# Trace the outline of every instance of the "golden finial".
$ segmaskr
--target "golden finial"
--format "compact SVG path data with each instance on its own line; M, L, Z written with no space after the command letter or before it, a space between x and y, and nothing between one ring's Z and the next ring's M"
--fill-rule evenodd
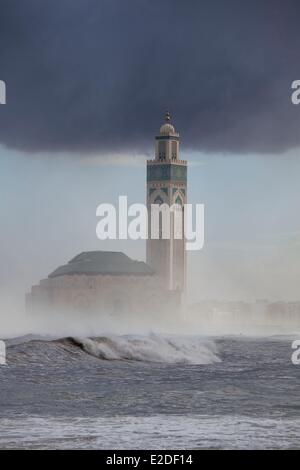
M170 112L168 111L166 111L165 116L165 122L169 123L171 120Z

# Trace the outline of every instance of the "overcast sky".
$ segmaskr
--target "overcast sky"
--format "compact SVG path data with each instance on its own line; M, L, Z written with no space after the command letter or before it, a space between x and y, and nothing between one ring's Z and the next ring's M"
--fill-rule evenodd
M9 146L21 150L89 152L144 149L163 109L170 108L185 139L186 146L199 150L246 152L280 152L299 144L300 112L290 105L290 84L298 78L300 41L299 26L300 3L296 0L203 0L22 0L0 0L0 65L1 79L7 81L9 106L0 110L0 141Z
M154 153L154 136L158 131L165 110L169 108L181 137L181 155L189 160L189 201L205 203L206 237L204 250L188 258L192 298L299 298L298 282L300 271L299 174L300 108L291 104L291 82L300 78L299 65L300 36L299 23L300 1L163 0L0 0L0 78L7 84L7 105L0 105L0 179L1 251L0 280L3 290L17 283L21 294L34 283L81 251L91 249L121 249L136 258L144 258L144 243L118 242L104 244L95 237L95 209L100 202L115 202L119 194L127 194L133 202L145 201L145 159Z

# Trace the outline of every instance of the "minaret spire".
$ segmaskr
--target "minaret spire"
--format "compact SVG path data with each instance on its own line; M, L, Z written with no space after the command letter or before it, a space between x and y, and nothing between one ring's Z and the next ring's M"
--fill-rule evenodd
M170 123L171 119L170 113L168 109L165 114L165 122Z

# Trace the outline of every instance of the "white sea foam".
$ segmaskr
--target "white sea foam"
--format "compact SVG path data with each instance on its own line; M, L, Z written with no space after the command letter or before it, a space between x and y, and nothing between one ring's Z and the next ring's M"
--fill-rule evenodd
M158 415L154 416L81 417L73 418L62 416L58 418L52 417L24 416L0 419L0 428L5 430L5 434L0 435L0 448L5 449L121 449L212 449L299 449L299 443L300 421L298 417L294 419L272 419L264 417L189 415L183 416Z
M84 351L99 358L109 360L128 360L152 362L173 363L204 364L208 364L221 361L217 355L216 347L214 342L197 337L162 336L157 334L151 334L146 336L136 335L117 336L115 335L103 336L95 339L83 338L74 338L74 341L82 347Z

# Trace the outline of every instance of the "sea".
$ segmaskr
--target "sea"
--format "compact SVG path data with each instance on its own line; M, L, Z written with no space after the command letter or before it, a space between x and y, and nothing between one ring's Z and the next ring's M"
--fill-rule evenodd
M6 365L0 365L0 449L206 449L300 449L300 366L292 363L292 341L300 338L292 335L255 336L237 335L220 336L166 335L150 333L143 335L106 335L93 338L81 337L54 338L28 336L6 340Z

